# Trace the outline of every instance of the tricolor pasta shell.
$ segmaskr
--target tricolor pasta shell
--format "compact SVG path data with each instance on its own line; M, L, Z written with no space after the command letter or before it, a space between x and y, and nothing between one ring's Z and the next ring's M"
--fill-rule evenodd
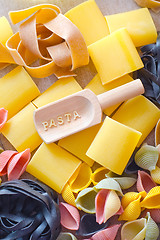
M154 181L158 184L160 184L160 169L157 165L154 170L151 171L151 176Z
M146 209L142 212L141 217L145 217L147 213L148 212L149 212L151 217L156 223L160 223L160 209Z
M68 182L72 190L72 192L77 193L82 190L89 186L91 182L91 176L92 172L90 166L85 163L82 163L75 173Z
M137 187L138 192L140 192L144 191L149 192L152 188L156 186L156 184L153 180L150 175L143 171L138 171ZM153 171L155 171L154 169Z
M140 218L142 219L139 219L125 223L122 227L121 232L121 240L144 240L146 231L146 224L147 220L144 218Z
M94 185L98 184L102 179L105 179L105 174L107 174L109 170L104 167L99 167L101 168L98 168L93 172L91 176L91 180Z
M76 207L73 206L66 203L60 203L59 206L61 217L61 225L66 228L72 230L77 230L79 228L80 218L79 212Z
M135 192L128 192L123 196L121 201L123 209L125 209L129 204L135 200L137 200L140 196L140 199L146 198L144 197L147 195L145 191L139 193Z
M155 186L157 187L152 188L148 193L147 195L141 203L141 207L144 207L149 209L153 209L160 208L160 186Z
M87 213L91 213L91 214L95 213L95 198L97 194L97 193L94 189L90 187L85 189L80 192L79 193L77 197L75 203L76 201L76 205L78 209L82 210Z
M76 206L75 201L75 197L71 189L71 188L68 183L67 183L63 189L61 194L63 199L64 199L64 201L71 205Z
M113 177L113 179L117 181L119 184L122 190L123 189L127 189L131 187L136 183L136 179L131 177Z
M112 190L103 189L99 191L95 199L96 213L96 221L100 224L104 223L111 217L117 213L121 207L121 203L119 198L116 192Z
M119 224L115 225L114 225L107 228L106 229L99 232L93 235L91 239L94 240L114 240L117 234L118 230L119 229L121 225Z
M8 115L8 111L3 108L0 108L0 129L3 127L7 120Z
M146 231L145 240L157 240L159 236L159 229L156 223L155 223L151 217L149 211L147 214L147 220Z
M123 193L120 186L118 182L112 178L107 178L102 180L98 183L98 184L94 186L94 189L99 190L104 189L113 190L117 192L120 196L123 196Z
M147 145L142 146L137 152L135 155L135 160L136 164L142 168L150 171L154 170L157 163L159 157L159 153L156 147L151 146L146 144Z
M72 233L64 232L62 233L60 233L60 234L56 240L77 240L77 239Z
M96 217L95 214L86 214L81 217L79 229L76 232L77 235L85 237L89 237L96 233L96 232L100 232L99 231L104 229L108 226L109 222L108 220L107 222L102 224L98 224L96 221Z

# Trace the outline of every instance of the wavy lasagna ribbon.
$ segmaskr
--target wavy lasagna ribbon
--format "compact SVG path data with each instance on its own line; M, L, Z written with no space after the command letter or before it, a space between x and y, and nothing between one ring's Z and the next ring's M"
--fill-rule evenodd
M51 4L41 4L33 7L18 11L10 12L9 15L13 23L18 23L25 20L20 26L19 31L8 39L6 45L15 62L19 65L24 66L31 76L39 78L46 77L54 73L58 78L63 77L71 76L75 75L73 72L74 69L84 65L87 65L89 61L89 56L86 44L84 39L81 33L77 27L67 18L62 14L60 9L56 6ZM31 64L38 60L40 65L36 66L32 66Z

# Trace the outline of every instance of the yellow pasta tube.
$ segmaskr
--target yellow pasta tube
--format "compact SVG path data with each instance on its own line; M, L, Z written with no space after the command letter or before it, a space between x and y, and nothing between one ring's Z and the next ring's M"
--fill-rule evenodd
M26 148L30 148L30 151L32 151L36 148L42 143L42 139L39 136L36 130L33 119L33 113L36 109L36 107L31 103L30 103L8 121L6 123L2 130L2 133L9 141L15 148L16 150L20 152L25 150Z
M107 24L100 10L96 4L95 0L89 0L85 2L68 11L65 15L68 18L78 27L81 32L82 33L87 45L89 45L106 36L110 33L109 32Z
M111 33L123 27L125 27L128 31L136 47L137 47L153 43L155 43L157 38L157 31L149 11L147 8L141 8L143 9L139 9L132 11L127 12L111 15L109 15L105 17L108 24L109 29L110 33Z
M160 111L153 103L143 96L139 96L129 100L122 104L122 105L113 116L112 118L117 121L125 125L135 129L141 132L142 136L138 144L139 147L141 144L154 127L160 117Z
M40 93L38 88L27 72L26 73L25 69L20 66L18 67L17 67L13 70L0 79L0 108L4 107L8 112L8 119L12 117L18 112L32 100L37 97Z
M123 171L127 164L140 138L142 134L139 132L120 123L119 123L112 119L108 117L106 117L104 121L102 126L96 136L89 148L86 154L91 158L103 166L112 171L120 175Z
M36 152L28 165L26 170L31 174L52 188L59 193L61 193L65 185L74 173L81 163L81 161L54 143L48 144L43 143Z
M93 91L96 95L103 93L112 89L120 86L129 82L133 81L133 77L132 79L128 74L118 79L107 84L103 85L102 84L101 80L98 74L89 82L89 83L85 88L85 89L89 89ZM103 110L103 111L106 115L110 116L114 111L120 104L117 104L115 105Z
M102 84L106 84L127 74L137 70L141 68L143 68L143 64L139 55L129 35L129 34L125 28L121 28L108 36L92 44L88 47L89 53L94 64L101 79L102 83Z

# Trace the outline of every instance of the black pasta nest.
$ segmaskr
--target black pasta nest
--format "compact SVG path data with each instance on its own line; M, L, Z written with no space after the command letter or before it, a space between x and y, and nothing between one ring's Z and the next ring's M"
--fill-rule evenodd
M16 180L14 181L10 181L3 183L0 187L0 239L9 240L52 240L56 239L59 234L61 229L60 220L60 212L58 206L55 202L45 190L37 183L31 180Z

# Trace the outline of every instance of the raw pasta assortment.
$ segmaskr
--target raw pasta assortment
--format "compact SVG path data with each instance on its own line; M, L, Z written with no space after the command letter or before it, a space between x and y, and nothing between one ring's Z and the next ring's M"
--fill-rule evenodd
M63 15L59 7L52 4L42 4L20 10L8 12L12 24L19 24L19 31L14 34L8 20L4 16L0 17L0 70L11 64L15 64L14 69L0 79L0 130L4 137L11 143L15 150L0 148L0 174L1 178L0 195L0 239L17 239L72 240L81 239L100 240L117 239L128 240L139 239L154 240L159 239L160 207L160 112L159 108L160 100L160 77L159 73L160 61L160 39L150 13L148 7L157 12L160 7L158 1L136 1L140 6L148 8L140 8L136 10L112 15L103 16L95 0L88 0L71 9ZM89 129L85 125L83 130L65 137L56 142L46 143L44 139L39 135L34 116L41 109L44 119L41 123L43 129L48 136L56 130L61 131L75 127L71 123L84 124L82 112L85 108L90 118L102 118L97 107L95 111L91 108L92 103L85 99L85 93L95 93L93 104L103 96L107 93L109 97L113 90L115 99L119 98L119 86L134 86L137 78L141 80L145 89L144 95L139 89L135 95L127 94L126 101L118 100L108 107L102 107L103 113L103 122L95 125L91 121ZM97 72L93 79L85 87L85 91L75 78L76 73L75 69L88 65L91 60ZM42 78L49 77L52 73L59 79L42 94L32 78ZM42 111L52 104L62 103L63 110L51 107L50 114L57 117L49 119L47 113ZM155 127L155 146L148 145L144 140ZM70 111L66 108L65 103L74 94L75 104L69 103ZM26 170L30 179L23 179L23 174ZM81 92L84 99L84 105L80 97Z

